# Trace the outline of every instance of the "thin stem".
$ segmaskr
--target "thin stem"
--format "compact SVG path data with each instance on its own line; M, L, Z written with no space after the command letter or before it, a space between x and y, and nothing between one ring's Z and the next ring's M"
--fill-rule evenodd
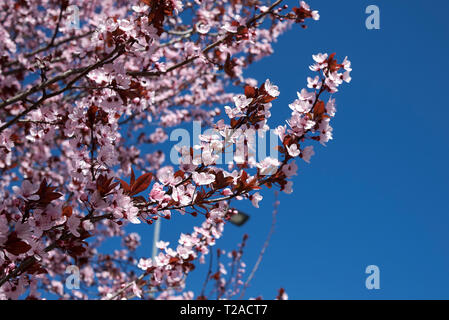
M256 262L242 289L241 296L240 294L240 299L242 299L243 298L247 288L249 284L253 278L261 263L266 250L267 249L274 231L276 223L276 218L278 211L278 205L279 203L277 199L278 198L278 194L276 191L275 196L275 198L274 209L272 213L272 221L271 225L270 230L263 246Z

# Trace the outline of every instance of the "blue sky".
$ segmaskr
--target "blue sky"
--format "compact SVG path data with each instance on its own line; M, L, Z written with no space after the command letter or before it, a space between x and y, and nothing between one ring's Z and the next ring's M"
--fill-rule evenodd
M268 78L280 87L281 97L274 102L271 125L281 124L291 115L288 106L296 97L296 91L306 86L306 77L312 75L307 66L312 63L311 55L320 52L336 52L339 59L348 56L353 65L352 82L341 86L336 96L338 112L333 122L334 138L326 147L317 146L311 164L300 162L299 173L294 179L294 194L281 194L276 229L263 261L245 297L261 295L265 298L274 298L279 287L284 287L291 299L449 299L449 135L447 123L449 108L446 97L449 53L447 15L449 11L449 2L445 1L340 1L309 1L311 7L320 11L320 22L308 22L309 28L304 30L297 26L279 39L273 55L255 64L248 70L248 74L261 82ZM241 229L227 224L224 238L218 242L218 247L232 250L246 232L250 236L243 260L250 270L255 262L270 227L273 198L272 191L267 191L259 209L243 203L238 206L252 217ZM188 232L199 220L185 215L162 225L162 239L175 241L180 232ZM366 290L365 285L365 268L372 263L380 268L380 290ZM365 7L373 4L380 8L380 30L367 30L365 26ZM142 232L146 252L139 250L139 254L151 254L152 227L141 225L132 229ZM199 293L206 271L204 267L193 272L188 284Z

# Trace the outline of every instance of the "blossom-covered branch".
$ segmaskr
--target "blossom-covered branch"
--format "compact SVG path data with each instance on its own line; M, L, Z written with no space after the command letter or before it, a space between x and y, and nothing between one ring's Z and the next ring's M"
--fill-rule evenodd
M261 83L245 75L245 69L260 59L273 53L273 44L285 30L319 19L319 14L303 1L291 9L280 0L269 3L257 1L104 0L100 2L73 0L27 1L5 0L0 13L0 287L0 299L39 298L44 293L67 299L103 298L108 299L139 297L166 299L179 297L192 298L196 295L185 287L186 278L197 262L202 263L222 234L225 225L235 212L234 207L239 201L248 200L258 209L264 189L275 187L287 193L293 192L292 176L296 175L298 158L308 162L314 153L313 143L325 144L333 137L330 122L336 111L333 95L344 81L349 82L351 67L348 58L338 62L335 54L316 54L310 70L316 74L307 79L307 86L289 106L292 111L291 117L273 131L269 122L270 110L281 92L269 79ZM145 223L149 225L160 219L170 220L177 215L190 215L199 221L191 233L181 233L176 248L163 241L158 244L160 251L155 258L137 257L136 250L140 243L140 236L125 227L129 224ZM196 145L181 146L166 156L168 130L199 121L212 130L199 135ZM255 157L252 147L256 134L274 133L279 157ZM72 264L79 268L82 288L65 292L63 284L66 268ZM229 283L236 284L242 277L241 251L236 251L232 258ZM219 298L235 296L227 293L236 291L223 282L224 269L219 264L215 291ZM122 237L122 247L109 254L102 252L103 244L113 237ZM222 165L221 159L230 152L234 155L233 162ZM70 21L77 10L79 27L74 28ZM171 158L179 154L179 164ZM78 9L70 12L69 5ZM196 297L207 298L204 293Z

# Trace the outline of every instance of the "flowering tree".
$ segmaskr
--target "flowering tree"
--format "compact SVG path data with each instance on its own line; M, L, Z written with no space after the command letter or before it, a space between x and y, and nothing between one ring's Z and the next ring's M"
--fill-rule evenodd
M270 107L279 94L278 87L267 80L258 85L256 80L244 76L244 68L273 52L272 44L287 28L306 27L305 20L318 20L320 16L303 1L291 9L280 0L268 4L258 0L194 0L113 0L4 0L1 5L0 28L0 299L41 298L44 292L67 298L209 298L205 291L195 294L185 288L186 277L198 261L203 262L233 214L233 201L249 200L258 208L262 189L274 187L287 193L292 193L291 177L297 173L296 158L308 162L313 154L313 143L326 144L332 137L331 119L335 114L335 101L331 96L343 81L350 82L350 63L346 58L338 63L335 54L316 54L310 69L316 76L307 78L307 86L289 106L292 111L291 118L273 131L278 137L278 157L254 158L249 147L254 132L269 132ZM140 244L140 235L126 231L126 224L147 223L149 228L157 219L169 219L178 214L191 214L200 226L181 234L176 247L162 241L158 243L159 254L154 257L135 257L134 252ZM150 144L157 150L168 138L167 131L171 128L197 119L215 132L201 135L198 145L178 147L181 160L178 164L169 161L161 150L146 154L141 150ZM206 279L216 281L217 298L229 298L240 292L248 284L242 281L243 265L241 259L246 237L240 247L231 254L231 264L236 270L232 289L224 279L224 265L220 264L216 273L209 270ZM79 290L63 290L68 265L78 266L82 285ZM108 238L122 237L123 249L111 254L101 253L101 246ZM235 145L235 163L219 166L221 155ZM281 289L278 298L286 296Z

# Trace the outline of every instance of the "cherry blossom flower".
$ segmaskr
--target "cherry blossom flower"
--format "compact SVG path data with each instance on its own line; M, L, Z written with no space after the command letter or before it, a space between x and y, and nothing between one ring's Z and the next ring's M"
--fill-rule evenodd
M288 151L288 154L293 157L295 157L299 156L300 152L300 150L298 148L296 144L292 144L294 145L288 146L286 147Z
M319 53L315 55L312 55L312 57L315 61L316 63L320 64L324 64L324 63L328 57L328 54Z
M135 12L139 13L143 13L147 11L149 8L150 7L142 3L140 3L137 5L132 6L132 8Z
M280 93L277 86L272 84L268 78L265 83L265 89L268 93L270 95L273 97L275 97L279 96Z
M308 146L304 148L302 154L302 159L308 163L310 163L310 160L311 158L315 153L313 149L313 146Z
M256 193L250 196L251 201L254 207L259 208L259 201L263 199L263 196L258 192L256 192Z
M282 167L282 172L288 177L290 177L296 175L297 173L298 166L297 166L295 161L293 159L293 161L287 164Z
M311 77L307 77L308 84L308 88L315 89L319 90L321 88L321 84L319 76L316 76L312 79Z
M330 98L326 104L326 111L331 117L335 116L336 110L335 99Z
M314 20L319 20L320 16L318 13L318 11L314 10L315 11L311 11L311 15ZM301 1L300 3L301 7L308 11L310 11L310 7L305 1Z
M161 184L157 183L155 183L152 188L152 189L150 193L150 198L153 200L157 201L161 201L164 199L165 193Z
M142 258L139 260L138 267L139 268L145 271L153 266L151 258L149 259L144 259Z
M238 95L233 98L235 105L237 109L242 110L246 108L252 101L254 99L250 98L246 98L246 96L244 95Z
M232 25L228 22L226 22L222 27L222 29L228 32L233 33L237 33L237 26L233 25Z
M197 32L201 34L207 34L210 30L210 25L206 24L208 23L202 22L201 21L197 23L195 27L196 27Z
M136 297L140 298L142 297L142 293L143 293L141 288L135 283L137 282L133 282L132 287L132 291Z
M157 248L162 249L166 249L168 247L169 243L170 242L158 241L156 244Z
M12 188L14 192L21 196L25 199L30 200L39 200L39 195L35 194L37 191L39 187L38 186L34 186L29 180L24 180L21 187L13 186Z
M212 174L210 174L203 172L200 173L194 172L192 176L196 184L201 185L207 185L215 181L215 176Z
M280 164L279 160L274 158L268 157L267 157L261 161L261 162L257 164L258 169L259 168L262 175L267 175L275 172L280 165Z
M293 192L292 185L293 185L292 181L288 181L283 187L281 190L288 194L291 194Z
M89 231L94 230L94 225L91 221L87 220L86 220L82 222L82 226L84 230Z
M73 215L69 217L67 221L67 226L72 234L76 237L80 237L80 233L78 231L81 221L82 220L74 215Z

